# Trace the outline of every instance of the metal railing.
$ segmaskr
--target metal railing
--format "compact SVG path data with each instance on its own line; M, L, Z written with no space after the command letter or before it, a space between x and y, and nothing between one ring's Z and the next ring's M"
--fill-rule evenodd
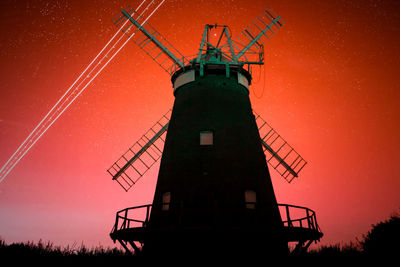
M293 205L285 204L278 204L284 226L290 228L295 227L300 228L304 228L321 232L317 222L316 215L314 211L308 208Z
M146 227L147 223L148 223L152 205L144 205L140 206L132 207L121 210L117 212L116 219L114 226L111 232L113 232L126 229L140 227Z
M309 229L314 231L321 232L317 222L316 215L314 211L309 208L286 204L278 204L279 209L284 227L289 228L296 228ZM131 207L118 211L116 216L116 220L113 228L111 232L132 228L146 227L149 221L152 205L143 205L141 206Z

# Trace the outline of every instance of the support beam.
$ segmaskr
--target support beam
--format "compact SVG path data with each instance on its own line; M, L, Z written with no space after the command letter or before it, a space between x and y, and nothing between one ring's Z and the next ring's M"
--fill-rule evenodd
M208 25L206 25L204 30L200 46L198 55L196 61L198 63L200 63L202 53L204 48L204 44L206 43L206 39L208 30Z
M119 239L117 239L118 241L121 245L126 251L128 254L133 254L131 250L128 248L124 242L125 241L123 241Z
M228 43L231 54L232 55L233 63L237 63L237 58L234 51L231 38L230 37L229 33L227 29L227 27L224 28L225 33Z
M140 249L138 248L134 242L135 241L128 241L130 245L131 245L134 250L134 254L136 254L140 253Z

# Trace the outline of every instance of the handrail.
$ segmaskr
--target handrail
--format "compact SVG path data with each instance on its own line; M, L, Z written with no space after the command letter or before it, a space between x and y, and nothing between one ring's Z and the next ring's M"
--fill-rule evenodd
M316 219L316 213L312 210L308 208L294 205L286 204L278 204L278 208L284 208L284 212L280 211L283 218L282 221L285 228L297 228L308 229L316 231L321 232ZM139 227L146 227L149 221L150 214L152 206L151 204L149 205L144 205L126 208L117 212L116 219L114 226L111 232L132 228ZM300 212L304 212L304 216L292 218L293 213L297 213ZM133 218L132 213L137 211L136 215L137 217Z
M283 223L285 227L290 227L305 228L318 231L319 232L321 232L316 218L316 213L312 210L308 208L294 205L286 204L278 204L278 207L284 207L285 209L285 213L284 213L286 220L282 220ZM305 212L305 216L303 217L292 219L291 216L291 212L289 211L292 211L292 215L293 215L293 211L294 209L298 210L302 210ZM295 224L297 223L298 225Z
M150 213L152 207L151 203L150 205L144 205L126 208L117 212L116 216L116 220L113 228L111 232L114 232L120 230L137 227L145 227L149 221ZM144 210L142 209L146 209L145 214L146 215L141 214L144 219L145 220L137 219L133 219L129 216L129 212L133 210L134 211L138 211L140 212ZM122 221L122 223L120 223L120 218ZM139 224L134 224L134 223L138 223ZM132 222L133 224L130 223Z

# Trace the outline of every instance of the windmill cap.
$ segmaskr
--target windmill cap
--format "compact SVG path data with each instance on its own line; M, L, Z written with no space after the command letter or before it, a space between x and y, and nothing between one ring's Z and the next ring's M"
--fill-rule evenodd
M224 76L227 78L236 78L239 84L243 85L249 92L249 86L251 83L252 78L250 73L241 66L237 65L226 64L207 64L203 66L203 73L201 73L200 66L199 62L194 64L186 66L183 68L181 68L172 75L171 80L174 90L174 95L179 88L186 84L193 82L198 78L202 76L205 76L210 74Z

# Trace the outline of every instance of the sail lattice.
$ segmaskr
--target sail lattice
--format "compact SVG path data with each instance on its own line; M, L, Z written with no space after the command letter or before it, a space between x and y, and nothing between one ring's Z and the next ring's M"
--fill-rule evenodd
M122 186L125 191L128 191L161 157L165 141L166 132L168 127L171 114L171 110L170 110L165 114L136 142L107 170L113 178L115 180Z

